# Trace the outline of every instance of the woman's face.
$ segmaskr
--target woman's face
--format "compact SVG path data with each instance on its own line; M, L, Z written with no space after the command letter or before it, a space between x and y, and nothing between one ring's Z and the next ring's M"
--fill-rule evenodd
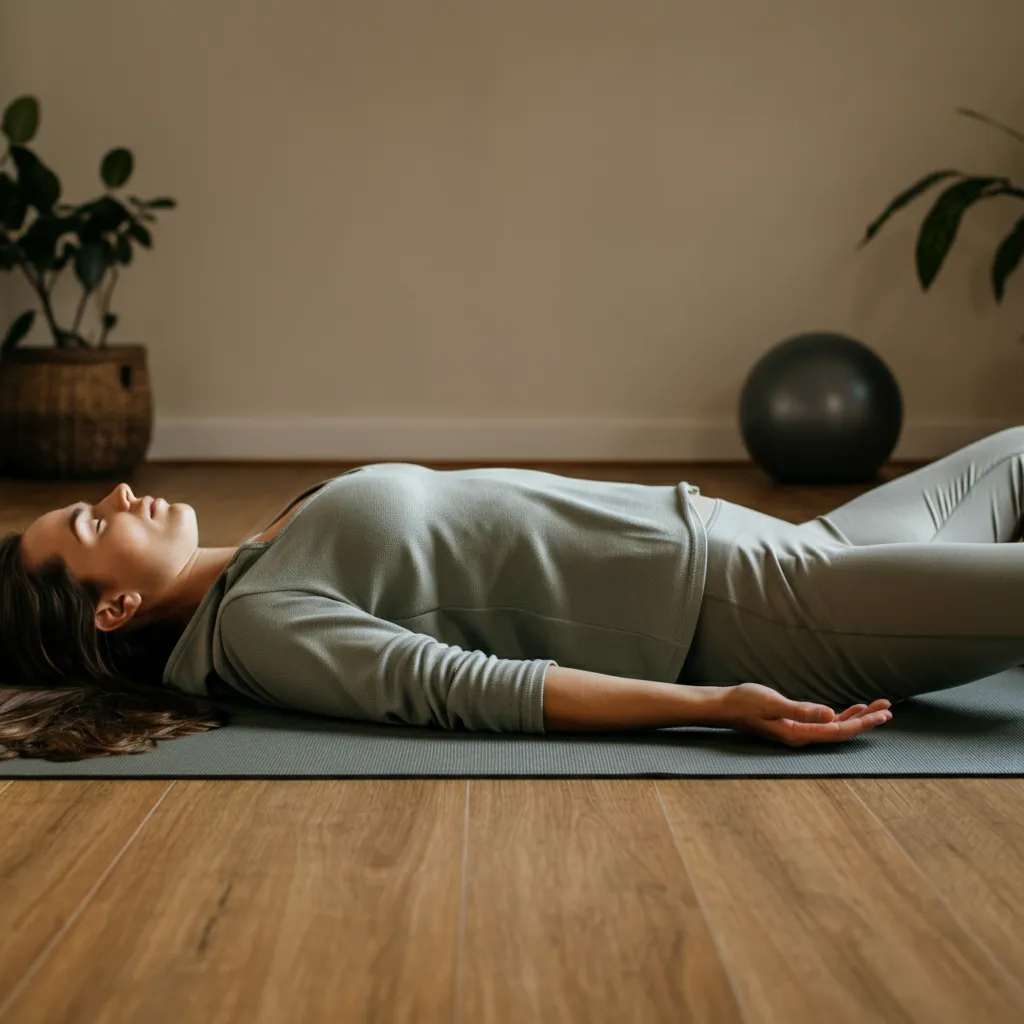
M143 608L155 609L198 552L198 523L193 507L185 503L168 504L163 498L135 497L129 485L122 482L96 504L77 502L41 515L24 530L21 541L21 557L30 569L57 555L65 562L74 578L98 581L102 586L101 601L97 608L97 628L116 629Z

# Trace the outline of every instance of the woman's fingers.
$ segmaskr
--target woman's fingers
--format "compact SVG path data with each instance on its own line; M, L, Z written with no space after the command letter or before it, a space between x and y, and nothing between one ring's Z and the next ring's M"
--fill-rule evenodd
M876 711L889 709L892 705L887 699L881 698L868 705L862 703L854 705L840 713L836 718L837 721L843 721L853 716L858 716L864 714L865 712L872 713Z
M808 723L791 720L779 720L766 723L769 731L775 736L792 745L801 745L817 742L832 742L843 741L884 723L891 719L893 713L885 708L875 711L856 714L841 721L837 720L829 723Z
M837 721L845 721L852 717L887 709L891 706L886 698L878 698L869 705L857 704L837 714L827 704L792 700L784 697L777 692L765 691L760 697L766 719L784 719L813 724L821 722L828 724Z
M834 711L826 705L818 703L792 700L775 691L767 689L757 697L758 716L767 719L784 719L812 723L833 721L835 717Z
M844 711L837 715L836 721L843 721L866 710L868 706L865 704L858 704L850 707Z
M809 743L842 741L889 721L892 716L890 700L881 697L868 704L855 704L838 714L828 705L786 698L780 692L759 684L747 683L725 688L722 704L726 712L722 717L721 724L730 724L739 729L782 741L792 746L802 746Z

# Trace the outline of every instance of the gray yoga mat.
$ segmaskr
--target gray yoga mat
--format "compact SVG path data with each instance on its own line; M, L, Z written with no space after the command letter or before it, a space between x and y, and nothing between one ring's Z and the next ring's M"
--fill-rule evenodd
M895 706L891 723L842 743L793 748L729 730L690 727L622 735L564 734L537 736L459 732L362 725L300 713L280 713L249 703L232 705L237 713L230 725L217 730L160 743L153 752L64 763L18 758L0 762L0 778L182 778L598 777L985 776L1024 775L1024 669L1016 668L969 684L916 697Z

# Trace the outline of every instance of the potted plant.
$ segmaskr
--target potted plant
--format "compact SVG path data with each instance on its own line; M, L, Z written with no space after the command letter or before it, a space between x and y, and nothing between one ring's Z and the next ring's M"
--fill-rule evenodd
M916 271L921 288L926 292L935 279L955 239L963 216L970 207L981 200L997 196L1009 196L1024 200L1024 188L1014 185L1007 177L966 175L956 170L948 169L930 173L898 195L868 227L860 246L870 241L893 214L902 209L920 195L942 182L958 178L939 194L921 226L916 245ZM1024 253L1024 217L1021 217L1003 239L994 256L990 273L993 292L997 303L1003 300L1008 277L1016 270ZM958 113L984 122L999 129L1018 141L1024 142L1024 135L1005 125L973 110L961 108Z
M68 479L86 479L130 474L145 456L151 440L153 412L145 345L108 343L108 337L119 321L110 304L122 268L131 264L135 251L153 245L148 224L156 220L154 211L173 208L176 201L165 197L147 200L118 194L132 176L135 158L127 148L113 148L102 159L99 171L105 191L100 197L80 204L62 202L62 185L56 174L28 147L40 127L39 103L33 96L21 96L4 108L0 131L0 270L21 275L34 293L37 307L18 314L0 340L0 462L7 475ZM70 324L59 322L53 291L69 267L79 289ZM40 313L54 345L34 348L20 344L30 332Z

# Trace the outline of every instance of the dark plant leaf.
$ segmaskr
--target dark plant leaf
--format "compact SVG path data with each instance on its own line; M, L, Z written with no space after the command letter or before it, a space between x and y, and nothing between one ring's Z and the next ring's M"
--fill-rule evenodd
M151 235L147 228L137 221L133 220L129 228L129 234L147 249L151 248L152 242Z
M967 208L986 195L999 194L998 189L990 192L993 186L1008 187L1009 183L1006 178L984 177L972 177L947 188L938 198L922 224L916 248L916 264L918 276L922 289L927 290L935 279L955 239L962 218Z
M97 287L106 272L107 266L106 256L102 246L96 242L84 244L76 255L74 267L76 276L86 291L91 292Z
M861 247L874 237L889 217L906 206L922 193L944 179L959 175L959 171L951 170L946 170L932 173L926 176L897 196L886 208L868 227L865 236L860 243Z
M104 196L99 199L93 200L77 205L72 208L75 213L83 218L92 216L97 210L101 208L101 200Z
M105 313L102 319L103 327L105 332L108 332L114 328L117 324L119 319L118 315L111 313Z
M20 187L31 205L41 213L49 211L59 199L61 194L61 185L57 176L31 151L21 146L11 146L10 152L18 171Z
M91 230L101 235L116 231L122 224L130 218L130 214L123 204L111 196L103 196L91 205L89 220Z
M176 200L168 197L162 197L149 200L146 204L150 209L171 209L176 208L177 204Z
M33 325L36 315L35 311L31 310L23 313L14 321L0 345L0 351L5 352L17 345L29 332Z
M996 128L1018 141L1024 142L1024 135L1012 128L996 120L974 110L966 108L958 108L958 113L962 115L976 119Z
M13 269L19 263L17 251L14 246L6 243L0 240L0 270L7 271Z
M67 263L74 259L78 251L78 246L69 241L64 243L57 261L57 265L55 269L62 270L67 264Z
M0 226L9 231L18 231L22 228L28 208L28 203L23 193L15 181L4 172L0 172Z
M128 265L132 262L133 252L130 241L127 236L120 234L116 237L115 246L115 254L118 261L124 265Z
M134 159L131 151L125 148L115 148L107 153L101 164L100 175L103 182L110 189L122 187L130 178L134 167Z
M102 227L101 223L90 216L82 217L78 231L79 238L84 243L98 243L103 236Z
M56 229L63 234L77 234L81 229L83 225L82 219L74 214L56 214L51 212L45 216L52 217Z
M39 104L35 97L26 95L13 100L4 111L1 131L13 145L19 145L29 142L35 135L38 129L40 119Z
M1006 280L1016 269L1024 253L1024 218L1021 218L1001 244L994 258L991 275L994 293L997 302L1001 302L1004 296Z
M49 212L39 214L19 240L19 244L30 264L39 272L55 269L57 265L57 244L63 232L63 219Z

